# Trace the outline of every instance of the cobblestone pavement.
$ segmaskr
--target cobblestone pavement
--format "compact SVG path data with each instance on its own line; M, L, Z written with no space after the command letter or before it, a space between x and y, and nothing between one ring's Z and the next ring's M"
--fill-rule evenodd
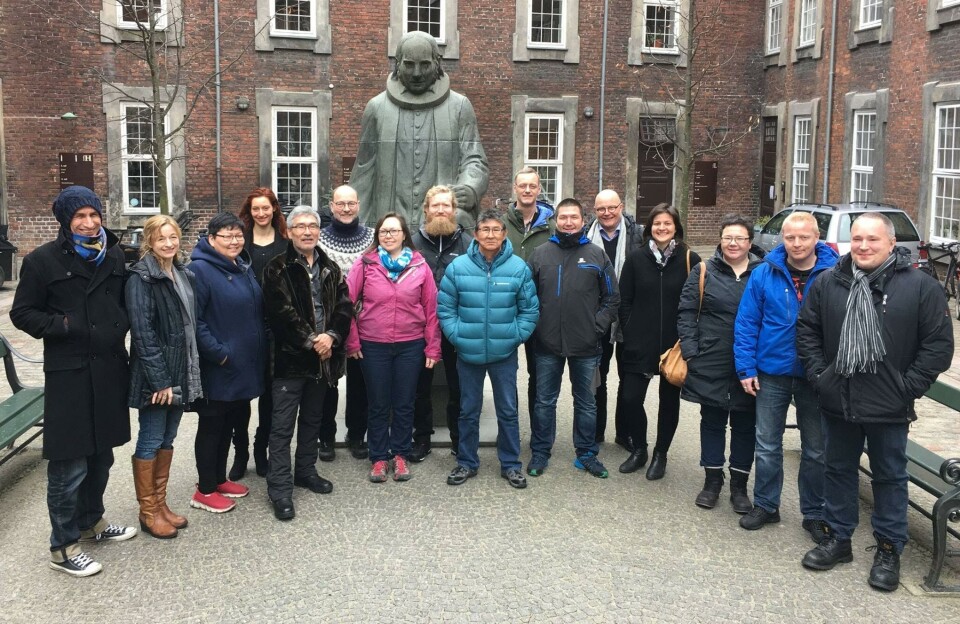
M369 484L364 477L369 466L339 450L335 463L318 465L321 474L335 482L334 493L322 497L296 488L297 519L281 524L271 515L263 479L250 475L244 480L252 489L233 512L219 516L187 507L195 482L192 448L196 415L184 416L170 484L170 500L175 510L187 514L191 523L176 540L161 541L142 535L127 542L91 546L88 551L104 565L104 572L88 579L73 579L47 569L48 523L45 504L45 468L37 444L0 469L0 622L92 621L99 622L489 622L828 622L956 622L958 599L927 597L917 589L930 563L930 523L911 510L912 539L903 558L903 588L892 594L877 593L865 584L873 554L863 550L871 544L869 486L861 479L863 528L854 537L854 562L821 574L804 570L798 561L813 544L801 529L796 490L799 438L795 429L786 433L786 476L781 522L753 533L741 530L725 494L717 508L706 512L692 505L703 479L698 459L698 410L685 402L665 479L656 483L615 471L627 453L607 442L599 455L611 471L610 479L598 480L572 468L570 387L564 384L555 454L546 473L523 491L512 490L499 475L494 448L481 449L481 475L454 489L444 482L454 460L441 448L413 468L414 479L406 483ZM129 465L132 443L120 448L105 499L109 520L135 524L137 511ZM913 435L959 451L956 414L936 408L923 415ZM0 291L0 330L20 347L37 354L36 343L11 328L7 314L12 291ZM656 389L648 391L648 410L655 414ZM521 426L525 445L530 428Z

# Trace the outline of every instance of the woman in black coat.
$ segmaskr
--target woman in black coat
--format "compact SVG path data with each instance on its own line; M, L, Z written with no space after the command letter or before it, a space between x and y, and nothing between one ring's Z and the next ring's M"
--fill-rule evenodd
M659 373L659 357L677 342L677 308L682 288L691 267L700 262L700 257L683 242L683 230L679 215L671 205L663 203L651 210L643 231L642 248L630 254L625 261L620 278L621 303L619 309L620 326L623 334L623 353L619 368L622 392L620 399L631 433L633 452L619 468L622 473L636 472L647 463L647 417L643 404L650 379ZM648 480L663 478L669 448L679 423L680 389L661 379L659 386L659 405L657 438L650 467L645 475Z
M196 308L192 274L179 261L181 230L174 219L165 214L149 218L144 226L140 261L133 265L126 286L127 302L135 313L131 315L131 381L128 399L129 407L138 409L140 427L133 459L134 481L140 509L139 517L142 529L155 537L166 539L176 537L179 529L187 526L187 519L172 512L166 504L166 491L173 454L173 444L185 407L202 396L196 335Z
M701 405L701 465L706 470L705 486L696 499L696 505L710 509L716 505L723 482L727 421L731 428L730 458L731 488L731 501L737 513L744 514L753 509L745 488L754 459L755 441L755 399L744 391L736 371L733 351L735 322L740 301L752 270L760 264L761 259L751 251L752 223L737 215L726 215L721 221L721 243L713 257L693 269L684 286L679 305L678 328L683 358L687 361L688 371L681 398ZM702 306L699 290L701 270L706 270Z

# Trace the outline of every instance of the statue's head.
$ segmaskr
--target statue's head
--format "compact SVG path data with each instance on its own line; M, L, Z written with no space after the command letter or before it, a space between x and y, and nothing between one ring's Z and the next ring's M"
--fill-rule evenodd
M434 38L428 34L418 31L413 31L403 36L398 43L396 50L396 64L393 77L399 80L407 90L415 95L423 94L432 87L437 80L444 74L440 62L441 56L438 44Z

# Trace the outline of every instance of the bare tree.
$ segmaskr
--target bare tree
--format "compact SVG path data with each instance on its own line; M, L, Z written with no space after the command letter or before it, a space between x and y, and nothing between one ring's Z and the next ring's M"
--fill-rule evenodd
M671 102L678 110L675 121L642 109L640 147L659 158L666 168L675 170L678 195L673 202L686 225L691 201L690 195L695 162L704 157L721 157L728 154L734 145L752 133L759 124L759 96L724 92L720 77L728 75L742 41L740 32L724 20L725 0L688 0L689 11L686 15L672 7L656 7L657 14L641 16L646 20L645 55L652 59L636 70L647 90L658 94L650 99ZM709 125L694 126L708 97L713 110ZM648 100L641 85L642 100ZM744 100L749 102L749 110L744 110Z

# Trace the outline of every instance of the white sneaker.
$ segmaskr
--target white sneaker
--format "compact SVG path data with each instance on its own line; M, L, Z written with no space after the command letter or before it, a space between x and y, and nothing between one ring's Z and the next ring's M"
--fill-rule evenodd
M63 562L49 561L49 568L60 571L75 577L84 577L94 575L102 571L102 565L94 560L86 553L82 552L72 557L67 558Z
M102 532L94 534L81 533L80 542L91 542L98 543L106 541L124 541L132 538L137 535L138 529L134 527L128 527L117 525L110 523Z

